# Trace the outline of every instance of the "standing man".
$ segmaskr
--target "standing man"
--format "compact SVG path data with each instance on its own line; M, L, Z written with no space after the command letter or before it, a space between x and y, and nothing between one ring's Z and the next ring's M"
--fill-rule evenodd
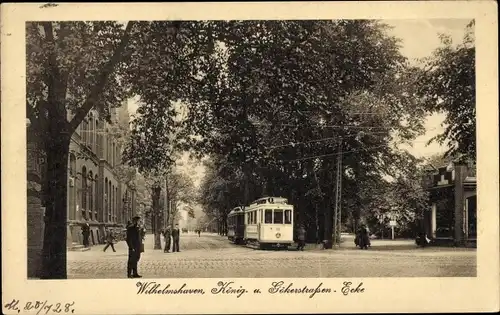
M164 237L165 244L164 253L168 253L170 252L171 242L171 234L170 227L167 227L165 230L163 235Z
M303 251L304 249L305 243L306 231L303 225L300 225L298 232L297 239L298 239L298 243L297 250L299 250Z
M113 252L117 252L116 251L114 247L114 235L112 230L106 227L106 243L107 243L103 250L105 252L110 245L113 251Z
M127 227L127 234L126 241L129 249L127 269L127 274L128 278L141 278L137 271L137 266L140 259L142 243L140 227L138 225L140 218L139 216L135 216L132 220L132 224Z
M84 218L84 223L82 227L83 243L84 247L88 247L90 246L89 242L90 230L90 226L88 223L86 218Z
M172 232L173 244L172 252L179 252L179 245L180 233L179 229L178 224L175 224L175 227Z

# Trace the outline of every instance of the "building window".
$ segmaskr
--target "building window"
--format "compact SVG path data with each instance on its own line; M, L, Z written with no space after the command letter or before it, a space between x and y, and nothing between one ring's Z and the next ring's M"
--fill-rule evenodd
M108 161L108 163L111 163L110 158L110 150L111 152L110 143L110 135L108 135L108 130L106 130L107 135L106 144L106 161Z
M89 219L92 220L93 218L93 208L94 188L93 175L91 170L88 175L89 179L89 188L88 199L89 203L88 208Z
M111 221L115 221L112 219L114 219L115 209L115 193L114 186L113 184L111 189L112 195L112 202Z
M119 165L121 164L121 160L119 152L119 148L117 144L115 146L115 156L116 164Z
M108 208L109 195L108 186L108 180L109 179L105 178L104 188L105 192L104 199L103 218L103 221L106 221L107 214Z
M100 205L100 203L98 201L100 197L100 193L98 190L98 176L96 173L94 181L95 194L94 201L94 213L96 221L100 220L99 219L98 210L98 205Z
M111 221L111 215L112 217L111 210L112 199L111 192L111 181L109 181L108 184L109 197L108 208L108 222Z
M83 144L85 144L85 129L86 121L84 118L80 126L81 128L81 134L80 132L81 139Z
M69 219L73 221L76 217L76 198L75 194L76 184L76 158L74 154L70 154L69 161L70 166L69 173L70 171L70 175L69 182L70 180L70 185L68 185L69 191L69 209L70 207L69 215Z
M107 160L107 156L108 146L107 148L108 139L107 130L102 129L103 134L102 137L102 159L103 159Z
M92 113L89 114L88 127L88 144L89 148L93 151L94 139L93 141L94 133L94 121Z
M83 141L84 145L88 145L89 139L89 125L88 120L86 117L83 121Z
M86 213L87 209L87 173L86 168L84 165L82 168L82 188L81 199L82 197L81 203L82 217L86 219L87 217Z
M112 166L115 167L115 144L113 141L112 146Z
M96 139L97 137L96 144L96 153L99 158L102 158L102 142L101 127L99 121L100 120L96 120Z
M118 190L116 186L115 189L115 222L117 222L119 211L119 205Z

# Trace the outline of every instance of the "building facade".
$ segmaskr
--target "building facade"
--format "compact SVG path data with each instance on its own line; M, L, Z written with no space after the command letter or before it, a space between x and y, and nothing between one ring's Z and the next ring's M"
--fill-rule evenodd
M126 223L136 214L136 194L133 188L120 181L117 170L121 162L121 149L111 130L112 125L100 118L96 111L91 111L72 136L70 146L70 151L68 163L68 226L68 247L78 244L83 244L82 226L87 222L90 227L90 234L89 239L90 245L104 243L105 227L120 231L126 227ZM124 117L119 111L126 111L126 105L111 112L111 119L113 123L118 123L118 117Z
M471 245L475 246L477 243L477 207L476 178L473 170L469 165L458 163L450 163L449 165L429 170L424 182L425 187L429 193L430 209L424 213L423 226L427 235L436 243L451 243L457 245Z

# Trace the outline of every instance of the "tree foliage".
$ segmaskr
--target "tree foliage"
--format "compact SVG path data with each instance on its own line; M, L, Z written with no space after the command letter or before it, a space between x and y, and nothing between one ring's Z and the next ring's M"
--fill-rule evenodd
M402 156L391 148L391 142L411 140L423 131L422 122L425 112L419 105L414 88L417 72L407 66L406 60L399 52L398 40L387 35L385 25L375 21L341 21L235 21L214 23L212 33L218 33L214 53L223 63L213 67L211 73L202 79L207 92L204 99L186 103L189 109L187 119L183 121L183 131L192 149L201 155L209 154L213 162L203 184L201 194L204 210L218 213L223 218L232 207L246 204L263 195L281 195L287 197L296 207L299 221L305 222L328 234L329 226L316 226L322 222L329 224L334 200L332 192L335 184L334 170L338 146L342 145L344 173L343 220L357 211L350 210L364 203L363 199L353 192L367 191L367 196L383 182L382 174L394 175L398 169L395 165Z
M442 144L448 142L449 149L445 155L462 155L467 159L476 160L476 106L475 53L474 20L467 27L465 36L460 44L454 45L450 37L445 35L441 36L441 46L434 51L431 57L424 61L424 69L418 81L418 87L419 95L423 98L426 109L431 112L444 112L446 116L445 121L446 127L444 132L431 140Z

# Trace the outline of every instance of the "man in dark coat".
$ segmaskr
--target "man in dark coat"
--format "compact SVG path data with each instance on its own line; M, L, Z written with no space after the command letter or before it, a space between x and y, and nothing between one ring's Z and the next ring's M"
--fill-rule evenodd
M142 243L141 234L140 228L138 224L140 219L141 218L137 216L132 219L132 224L127 227L127 234L126 241L129 249L127 269L127 274L128 278L138 278L143 277L138 274L137 269L138 262L140 259Z
M171 234L170 227L167 227L164 232L163 236L164 236L165 245L164 252L167 253L170 251L171 243Z
M370 242L368 230L367 230L366 226L362 225L358 232L358 245L360 248L361 249L368 249L368 246L370 246Z
M84 222L82 226L83 243L84 247L89 247L90 245L89 241L90 233L90 226L88 223L86 218L84 218Z
M179 252L179 245L180 233L178 224L176 224L175 227L172 232L173 244L172 252Z
M303 225L301 225L298 230L297 237L298 243L297 250L301 250L302 251L304 250L306 234L306 231Z

